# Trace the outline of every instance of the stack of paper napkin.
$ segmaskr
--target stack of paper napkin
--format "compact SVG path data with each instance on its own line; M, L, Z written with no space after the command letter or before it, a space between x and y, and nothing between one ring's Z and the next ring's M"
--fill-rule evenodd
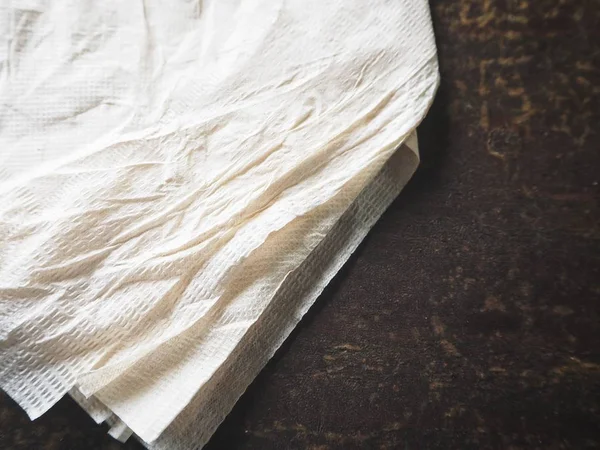
M435 44L426 0L317 0L107 1L29 0L14 3L0 13L4 25L0 94L0 385L34 419L68 393L98 422L108 421L111 435L124 442L132 433L150 449L200 448L414 172L419 160L415 130L430 106L439 80Z

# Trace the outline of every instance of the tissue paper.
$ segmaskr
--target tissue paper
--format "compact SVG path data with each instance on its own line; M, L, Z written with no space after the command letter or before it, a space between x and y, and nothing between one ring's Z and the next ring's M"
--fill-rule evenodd
M0 91L0 161L0 385L35 419L68 392L97 419L112 422L111 435L123 440L133 431L140 440L159 449L201 415L203 443L413 172L418 162L417 154L403 145L427 112L438 84L435 45L426 1L279 1L75 2L58 1L16 4L2 13L6 28Z

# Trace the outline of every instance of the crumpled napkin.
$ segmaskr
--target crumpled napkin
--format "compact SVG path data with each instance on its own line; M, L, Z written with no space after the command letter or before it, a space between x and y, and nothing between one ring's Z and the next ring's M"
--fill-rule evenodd
M123 440L133 433L150 448L187 448L204 444L241 394L413 173L419 159L413 132L430 106L438 81L435 47L426 1L284 1L140 2L25 2L3 11L8 28L0 98L0 160L0 386L35 419L68 392L96 419L112 423L111 435Z

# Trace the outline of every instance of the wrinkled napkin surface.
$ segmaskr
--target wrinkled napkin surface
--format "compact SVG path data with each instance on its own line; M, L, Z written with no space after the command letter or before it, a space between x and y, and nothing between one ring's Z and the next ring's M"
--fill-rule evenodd
M188 448L202 445L413 173L419 161L414 131L428 110L438 84L436 50L426 0L383 1L244 0L107 2L54 0L18 2L0 12L2 24L0 103L0 386L33 418L40 416L68 392L98 421L108 420L112 435L123 441L133 433L149 448Z

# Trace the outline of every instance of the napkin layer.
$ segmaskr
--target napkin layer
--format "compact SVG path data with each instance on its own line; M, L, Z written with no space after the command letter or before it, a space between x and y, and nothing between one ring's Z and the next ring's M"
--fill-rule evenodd
M328 283L347 260L379 217L410 178L418 161L418 146L416 134L413 133L390 159L376 176L363 190L335 224L328 234L297 269L289 275L280 287L268 308L248 331L227 360L200 389L189 403L156 441L150 443L138 438L149 449L178 449L199 448L204 445L250 383L291 332ZM78 391L70 393L98 422L106 420L111 426L111 435L121 440L129 438L131 431L103 405L92 397L85 400Z
M408 146L404 146L392 156L378 175L361 193L327 235L299 268L287 278L269 308L227 361L201 389L183 411L153 443L142 442L147 448L159 450L199 448L205 444L251 382L283 342L333 277L341 268L389 204L393 201L412 174L418 160L416 138L412 136Z

